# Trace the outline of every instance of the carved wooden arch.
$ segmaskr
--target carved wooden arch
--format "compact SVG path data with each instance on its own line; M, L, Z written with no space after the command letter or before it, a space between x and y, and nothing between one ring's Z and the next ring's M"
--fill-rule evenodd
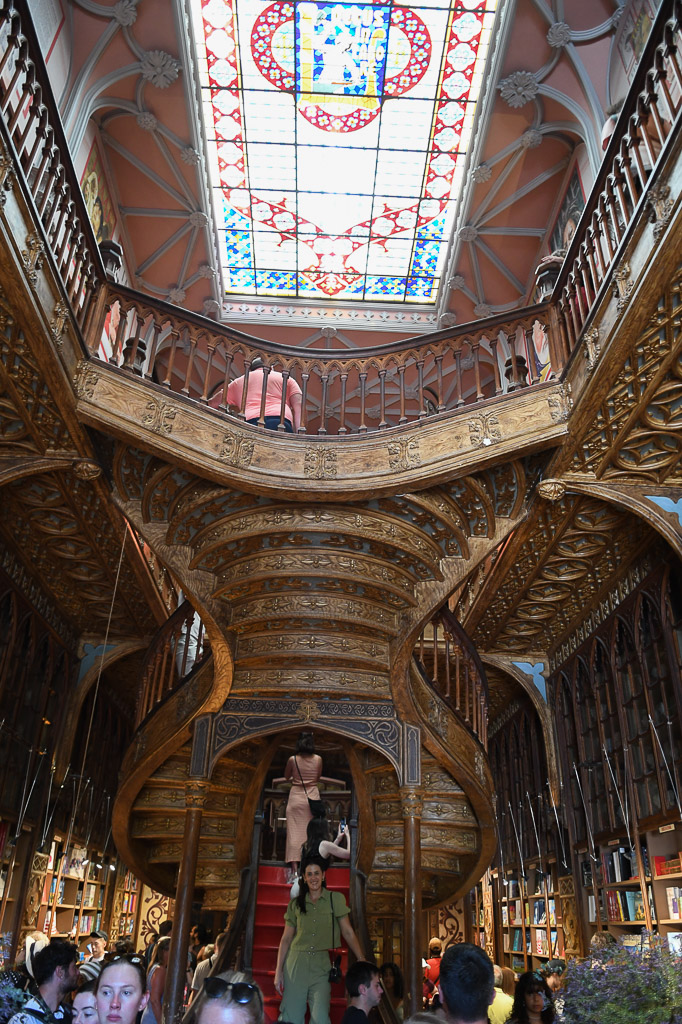
M679 517L671 511L667 512L653 501L652 497L679 499L681 489L673 487L663 487L653 482L649 484L630 480L622 483L617 480L604 481L581 479L571 476L567 476L556 479L544 480L538 488L538 493L547 500L554 501L560 500L565 493L575 493L599 498L607 504L614 505L634 515L645 522L656 531L670 544L678 558L682 558L682 523Z
M400 785L419 785L421 778L419 727L401 722L391 701L320 701L281 698L261 700L229 698L218 713L201 716L195 723L190 773L194 777L210 779L217 761L232 748L245 740L268 736L284 729L307 726L363 744L376 750L392 764ZM375 714L362 714L364 709Z
M560 776L557 757L557 750L552 718L549 707L527 674L523 672L513 664L509 658L490 654L481 654L482 661L502 671L514 679L529 698L539 719L545 750L548 773L554 801L558 804L560 800Z
M56 782L61 782L69 764L79 717L85 698L98 677L99 671L103 671L122 658L146 647L146 643L139 640L126 640L113 643L110 649L103 656L98 655L93 664L78 681L68 696L67 704L64 710L63 725L55 752Z

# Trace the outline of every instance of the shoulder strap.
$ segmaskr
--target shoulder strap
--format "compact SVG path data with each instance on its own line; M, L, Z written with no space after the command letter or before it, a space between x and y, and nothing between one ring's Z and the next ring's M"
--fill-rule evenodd
M300 768L298 765L296 754L294 758L300 779L305 793L307 798L307 790Z
M336 949L335 932L335 922L334 907L333 900L334 892L330 890L330 900L332 919L332 948Z

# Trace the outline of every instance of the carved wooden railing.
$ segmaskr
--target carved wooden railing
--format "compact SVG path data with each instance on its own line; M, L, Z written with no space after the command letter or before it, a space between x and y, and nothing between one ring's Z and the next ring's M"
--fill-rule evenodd
M301 434L360 434L421 421L426 417L539 383L535 351L538 344L552 344L552 324L546 304L399 342L355 350L304 349L263 341L112 283L104 288L89 332L88 345L94 354L104 339L111 351L110 362L126 368L145 379L226 412L226 391L231 380L245 374L239 404L230 411L242 421L251 362L257 356L263 357L265 368L260 414L263 420L268 373L279 370L286 382L292 376L302 388ZM284 430L284 406L282 402L279 429Z
M679 53L682 36L682 2L676 0L661 6L592 190L553 292L553 299L558 305L568 351L574 348L613 265L620 257L620 246L630 226L642 213L642 203L648 203L650 214L655 221L664 210L667 199L665 190L647 189L647 185L668 153L668 143L682 107L682 70ZM618 290L618 281L613 281L613 287Z
M414 658L420 672L468 730L478 738L483 747L487 750L488 685L485 671L475 648L450 610L444 606L425 627L418 640L414 652Z
M203 623L198 614L189 602L185 601L160 628L150 646L143 665L138 697L135 729L139 726L151 711L179 687L196 668L211 654Z
M35 221L42 225L43 237L34 239L34 260L45 248L50 252L76 322L83 330L94 298L95 289L104 276L101 258L75 172L27 5L19 0L2 0L0 7L0 38L3 42L0 57L0 177L3 163L23 172L35 205Z

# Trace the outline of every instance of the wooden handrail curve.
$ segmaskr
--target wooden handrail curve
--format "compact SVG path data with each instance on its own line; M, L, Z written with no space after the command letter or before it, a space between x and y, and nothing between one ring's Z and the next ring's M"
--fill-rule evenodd
M184 683L191 673L201 665L210 654L210 649L202 620L189 602L185 601L166 621L157 632L148 650L143 663L138 695L135 728L137 729L149 714Z
M421 675L444 701L464 727L475 736L486 750L489 697L487 678L483 665L472 643L450 610L446 606L439 610L422 631L415 647L414 660Z

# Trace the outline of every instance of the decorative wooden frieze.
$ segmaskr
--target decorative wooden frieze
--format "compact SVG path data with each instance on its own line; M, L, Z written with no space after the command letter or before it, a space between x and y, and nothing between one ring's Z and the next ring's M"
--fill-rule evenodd
M99 374L91 368L89 363L84 360L79 363L76 372L74 383L75 390L78 397L90 400L94 398L96 389L100 379Z
M404 471L421 465L420 443L418 438L413 437L409 438L402 438L388 443L387 447L389 468L394 471Z
M471 446L475 449L489 447L502 441L502 433L500 421L496 414L491 413L472 416L468 422Z
M338 471L337 462L337 452L335 448L319 446L309 446L305 448L304 465L304 473L307 478L316 479L328 479L336 477Z
M435 872L459 875L461 872L461 858L434 850L422 849L421 856L421 866L423 871L431 871Z
M562 423L567 421L573 406L573 401L571 395L571 386L570 381L560 385L558 390L558 394L549 398L548 403L551 417L554 423Z
M630 264L627 260L623 259L615 269L613 273L613 279L612 286L613 294L617 301L616 307L618 315L622 314L634 289L634 281L630 280L631 272Z
M234 679L232 693L242 689L251 694L270 689L281 691L289 691L293 689L308 689L314 692L328 690L332 693L341 689L364 691L374 694L390 693L390 684L387 673L377 673L359 669L350 671L330 668L323 671L314 669L307 670L285 669L269 667L265 669L255 668L236 668Z
M34 232L27 234L25 242L26 247L21 253L24 266L28 279L34 287L37 285L38 278L38 274L42 267L45 256L45 248L38 234Z
M586 331L583 340L583 346L585 350L585 361L586 371L589 376L596 367L601 350L599 343L599 328L593 327Z
M236 468L248 468L252 462L254 450L254 441L232 431L227 431L221 436L217 456L219 461Z
M63 343L63 336L70 317L70 309L66 304L60 300L55 305L52 319L50 321L50 330L53 340L58 347L61 347Z
M646 201L650 221L654 225L653 230L654 239L658 243L668 224L674 207L674 201L670 198L671 194L670 186L658 180L649 190Z
M421 842L423 847L434 846L444 847L459 852L474 852L478 849L479 839L477 832L459 829L438 827L422 820L421 833Z
M8 193L12 192L15 178L15 172L13 160L4 143L0 140L0 208L5 206Z
M163 401L153 398L147 400L141 419L142 425L149 428L155 433L165 435L171 435L174 421L178 413L178 409L171 402Z
M294 699L246 699L229 697L215 718L211 752L212 763L233 744L254 735L265 734L307 721L314 721L318 727L349 736L381 751L394 766L400 779L401 771L402 729L391 701L302 701Z

